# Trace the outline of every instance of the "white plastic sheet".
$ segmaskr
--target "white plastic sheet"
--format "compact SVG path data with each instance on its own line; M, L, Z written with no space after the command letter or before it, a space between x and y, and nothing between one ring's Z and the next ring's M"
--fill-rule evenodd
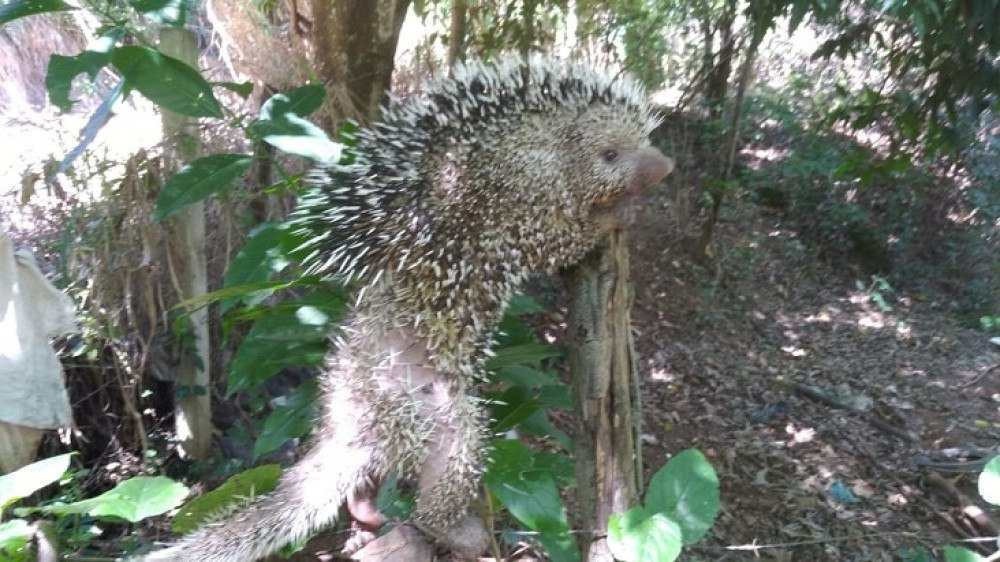
M76 329L72 299L53 286L44 276L30 253L14 251L12 242L0 232L0 421L40 429L49 429L72 426L71 410L60 363L50 344L50 338Z

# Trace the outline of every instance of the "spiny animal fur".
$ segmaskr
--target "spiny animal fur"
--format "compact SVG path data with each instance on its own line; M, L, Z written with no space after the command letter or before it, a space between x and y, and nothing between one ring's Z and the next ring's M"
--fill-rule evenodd
M307 241L301 249L308 272L356 280L363 287L352 317L337 338L324 375L323 413L311 451L285 474L277 489L236 516L206 526L170 548L150 554L145 560L196 560L200 562L243 562L257 559L332 522L346 500L354 514L390 473L416 481L419 491L412 521L430 536L468 556L476 556L488 540L481 523L466 512L485 466L487 433L482 405L473 392L493 343L493 333L511 296L529 273L554 271L577 262L601 237L604 215L619 196L655 184L669 172L673 163L648 145L647 137L658 122L640 87L628 77L607 75L580 64L549 59L508 57L494 63L473 62L456 68L452 77L430 81L416 97L390 100L376 124L359 131L348 161L318 169L291 222Z

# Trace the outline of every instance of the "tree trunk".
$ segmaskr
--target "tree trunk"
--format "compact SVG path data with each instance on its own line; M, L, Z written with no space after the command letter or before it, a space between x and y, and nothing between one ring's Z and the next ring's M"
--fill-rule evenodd
M707 80L705 97L711 119L716 119L721 116L727 94L729 81L732 69L732 63L735 52L733 29L736 12L736 0L728 0L725 11L721 17L717 26L720 43L718 52L715 58L714 64ZM715 37L713 34L705 37Z
M189 313L194 349L186 349L178 369L175 408L176 433L180 442L180 450L183 455L197 459L208 458L211 448L212 431L210 392L210 355L208 311L203 307ZM181 301L193 299L207 294L207 262L205 242L205 209L202 201L181 209L170 223L172 243L170 251L172 269ZM197 157L201 150L196 120L162 109L162 121L167 155L175 169ZM198 64L197 38L193 32L179 28L163 28L160 33L160 49L163 53L178 59L195 68Z
M467 12L467 0L453 0L451 10L451 17L449 35L449 43L447 57L447 64L450 74L452 68L456 63L464 58L464 46L466 30Z
M313 59L314 68L330 91L333 105L328 113L326 126L331 130L336 122L344 118L352 118L363 122L375 115L384 93L390 87L396 47L403 21L411 0L311 0Z
M638 365L631 333L630 307L631 293L627 240L624 231L615 231L579 265L567 273L571 294L569 314L569 364L573 378L579 425L575 438L578 515L579 528L594 532L598 539L586 534L581 539L585 560L593 562L613 560L604 537L609 515L627 510L638 502L642 477L642 460L638 437L641 420Z
M702 225L702 229L698 244L698 250L697 255L704 259L710 258L709 248L728 187L725 187L731 178L735 164L736 154L742 115L742 106L749 83L758 48L764 37L763 33L754 33L740 69L739 79L726 142L726 158L722 175L723 187L710 193L712 204L709 215Z
M522 11L522 31L519 43L519 50L522 57L526 58L530 55L535 39L535 17L537 5L537 0L523 0Z

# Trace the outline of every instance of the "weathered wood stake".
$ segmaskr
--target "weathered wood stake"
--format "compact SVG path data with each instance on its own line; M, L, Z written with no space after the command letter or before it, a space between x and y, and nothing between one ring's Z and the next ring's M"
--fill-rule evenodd
M640 444L638 438L641 418L638 369L631 332L630 308L632 300L626 232L617 229L579 265L566 273L570 294L568 330L569 358L579 421L575 442L578 511L576 521L580 528L594 532L580 536L584 559L590 562L613 561L605 536L609 515L626 510L638 502L642 475Z

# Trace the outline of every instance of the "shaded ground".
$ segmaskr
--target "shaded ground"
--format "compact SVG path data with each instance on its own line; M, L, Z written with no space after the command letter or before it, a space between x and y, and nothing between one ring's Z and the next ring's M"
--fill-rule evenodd
M928 469L945 448L996 448L1000 442L1000 351L984 333L962 328L929 297L878 291L857 275L823 266L779 219L750 204L739 205L719 228L718 269L704 270L683 259L665 211L667 194L649 207L635 231L633 264L636 299L633 315L644 383L644 456L647 473L661 466L673 452L696 446L712 459L722 482L723 512L705 544L685 553L688 560L825 560L848 561L899 560L899 548L944 545L969 533L969 520L959 513L956 490L975 500L975 471ZM996 529L980 528L975 532L996 536Z

